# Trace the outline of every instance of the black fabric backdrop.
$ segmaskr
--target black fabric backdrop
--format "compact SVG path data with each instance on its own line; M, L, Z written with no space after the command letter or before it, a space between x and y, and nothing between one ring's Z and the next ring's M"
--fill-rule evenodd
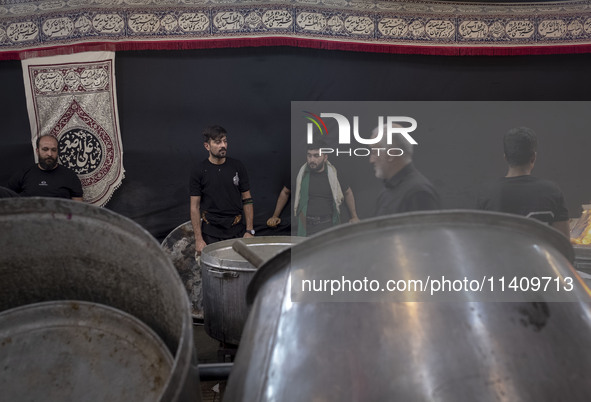
M278 230L265 229L265 222L272 212L286 171L290 170L290 101L345 100L349 101L472 100L591 100L590 55L527 56L511 57L448 57L375 54L280 47L206 50L119 52L116 56L116 78L126 177L106 207L134 220L160 240L176 227L189 219L188 172L192 161L206 158L200 133L205 125L220 124L229 131L229 155L242 160L249 170L255 204L255 229L262 235L287 234L286 223ZM9 177L16 169L33 162L21 67L19 61L2 61L0 65L0 119L0 186L6 186ZM534 173L557 181L565 192L571 217L580 216L580 204L589 202L591 194L584 171L588 171L588 165L580 166L581 172L574 172L569 160L571 151L581 153L591 149L587 132L570 132L566 126L564 132L552 134L564 139L557 143L567 147L552 158L540 159ZM457 165L454 181L434 180L443 195L445 208L468 207L472 204L472 185L483 177L489 178L503 175L505 170L500 149L497 156L486 155L483 163L462 168L461 161L448 161ZM441 170L441 160L430 163L423 157L420 168L427 176ZM362 218L371 216L371 205L360 204L359 213ZM284 222L289 222L289 212L287 207L283 214ZM468 136L472 142L477 133L457 133Z

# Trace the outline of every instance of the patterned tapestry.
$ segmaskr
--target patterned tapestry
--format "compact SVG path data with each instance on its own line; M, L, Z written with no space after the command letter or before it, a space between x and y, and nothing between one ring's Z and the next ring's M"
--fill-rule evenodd
M38 135L50 134L57 137L60 151L59 162L75 171L82 182L84 193L84 201L99 206L105 205L122 182L124 175L121 141L115 89L114 62L114 52L86 52L72 55L25 59L22 63L28 112L31 128L33 149Z
M284 0L266 1L244 0L56 0L35 1L23 0L0 0L0 59L31 57L27 52L47 51L61 54L60 47L70 47L69 52L97 50L175 49L279 45L362 51L456 55L482 54L491 55L566 53L591 52L591 0L563 0L543 2L477 2L418 0Z

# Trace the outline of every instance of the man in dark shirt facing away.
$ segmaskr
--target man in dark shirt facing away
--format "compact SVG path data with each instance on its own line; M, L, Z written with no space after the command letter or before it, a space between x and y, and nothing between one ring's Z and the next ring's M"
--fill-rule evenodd
M569 238L568 211L565 205L563 193L557 185L547 180L541 179L531 175L537 156L537 138L534 131L526 127L518 127L510 130L504 137L504 151L505 159L509 165L507 175L485 186L479 194L477 204L478 209L510 213L534 218L551 225Z

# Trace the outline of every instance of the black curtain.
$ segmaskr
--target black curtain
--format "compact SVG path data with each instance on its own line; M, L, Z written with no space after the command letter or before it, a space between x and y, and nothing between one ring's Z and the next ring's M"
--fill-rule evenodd
M208 156L202 144L201 130L207 125L220 124L229 132L229 155L243 161L249 171L255 206L255 229L263 235L288 233L286 223L278 230L265 229L265 221L271 215L285 175L290 169L290 101L425 101L429 100L506 101L574 101L591 100L590 55L521 56L515 57L454 57L377 54L280 47L211 50L118 52L116 56L117 93L124 154L125 180L106 207L134 220L160 240L176 227L189 219L188 173L191 163ZM2 61L0 65L0 101L1 131L0 186L6 186L9 177L17 169L33 162L21 67L19 61ZM591 195L584 182L586 166L579 172L569 172L568 149L541 166L540 177L562 166L565 171L558 178L567 182L562 184L572 217L580 215L579 204L589 202ZM444 195L447 208L470 206L471 185L478 177L467 177L464 185L439 179L434 181ZM573 132L566 121L564 132L551 134L565 137L559 143L578 151L586 144L587 132ZM501 151L498 163L489 167L486 176L504 175ZM425 174L435 174L442 164L429 166L423 156ZM362 205L359 212L362 218L372 215L369 206ZM468 176L483 173L466 166ZM289 207L283 213L283 222L289 222ZM473 136L477 133L459 134Z

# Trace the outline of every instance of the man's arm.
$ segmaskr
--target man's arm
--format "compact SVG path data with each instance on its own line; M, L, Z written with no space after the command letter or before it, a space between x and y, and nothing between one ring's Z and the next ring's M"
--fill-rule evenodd
M8 188L18 194L22 192L23 191L22 187L22 183L23 173L19 171L20 172L15 172L9 179L7 187Z
M71 199L75 201L83 201L83 189L82 184L77 174L73 171L69 169L67 169L71 172L72 176L72 181L70 187L70 189Z
M344 196L345 202L349 211L351 217L349 221L351 223L358 222L359 220L356 210L355 201L354 195L352 190L350 187L345 191Z
M277 200L275 209L272 217L267 220L267 226L272 227L277 227L281 221L279 217L289 199L291 191L284 185L279 195Z
M243 237L252 237L254 236L247 231L254 229L253 224L254 211L251 194L249 190L242 192L242 200L250 199L251 202L244 204L243 207L246 223L246 231Z
M201 219L200 204L201 196L190 196L190 211L191 221L195 237L195 247L197 255L201 255L201 252L206 245L205 241L203 239L201 229Z
M556 221L558 222L553 222L552 221L551 226L556 229L562 233L569 239L570 239L570 228L568 222L569 221Z

